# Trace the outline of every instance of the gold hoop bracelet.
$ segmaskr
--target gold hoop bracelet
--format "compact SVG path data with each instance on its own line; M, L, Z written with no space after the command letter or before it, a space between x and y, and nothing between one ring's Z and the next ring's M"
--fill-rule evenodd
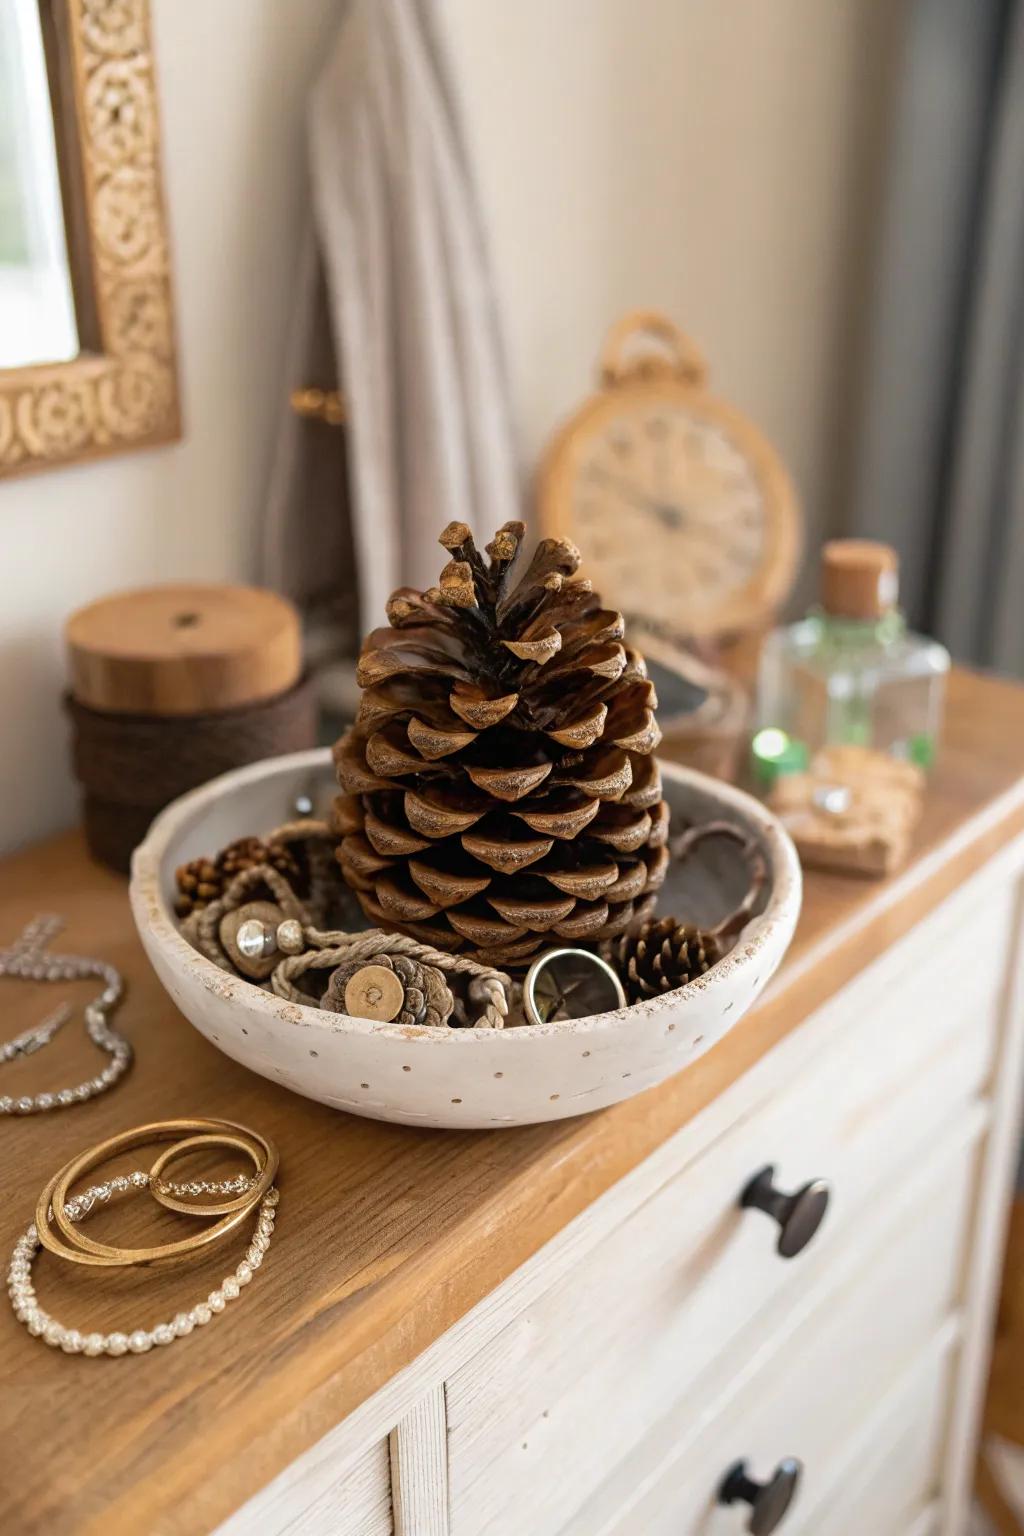
M149 1124L111 1137L72 1159L49 1180L36 1205L36 1225L40 1243L52 1253L71 1262L96 1267L127 1267L177 1263L229 1235L259 1203L270 1188L280 1162L277 1149L269 1139L231 1121L206 1119L177 1119ZM238 1199L230 1201L233 1210L195 1236L145 1248L124 1248L91 1239L75 1227L64 1208L71 1184L111 1157L147 1143L189 1138L194 1146L197 1135L208 1145L220 1137L220 1144L236 1147L243 1141L258 1171L255 1179ZM204 1208L182 1203L179 1208L186 1214L201 1216L209 1213Z

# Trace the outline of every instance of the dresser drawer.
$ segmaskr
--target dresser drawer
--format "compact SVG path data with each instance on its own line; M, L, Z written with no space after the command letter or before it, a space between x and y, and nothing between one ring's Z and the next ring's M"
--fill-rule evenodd
M833 1472L829 1486L812 1508L801 1498L784 1526L785 1536L906 1536L933 1506L939 1484L956 1360L957 1329L948 1326L941 1330L872 1416L861 1435L853 1437L849 1452Z
M927 1497L936 1486L956 1358L957 1328L951 1319L927 1345L886 1400L887 1416L873 1421L873 1438L865 1444L861 1475L835 1476L825 1489L819 1489L814 1508L807 1510L808 1477L805 1470L792 1505L778 1527L779 1536L923 1536L937 1525L937 1506ZM588 1529L587 1536L730 1536L739 1536L748 1530L751 1513L749 1504L721 1505L713 1491L689 1495L681 1491L680 1480L691 1474L689 1467L682 1467L658 1485L616 1525ZM768 1478L772 1466L752 1469L754 1476Z
M943 910L802 1028L797 1075L694 1156L524 1310L446 1382L452 1502L452 1536L554 1536L608 1474L704 1376L738 1333L768 1308L800 1295L918 1158L988 1082L1010 920L1009 893L984 911ZM765 1214L737 1209L738 1196L753 1174L770 1162L789 1187L820 1175L834 1186L825 1226L804 1255L784 1262L775 1251L777 1231ZM994 957L983 971L935 964L949 948L951 930Z
M713 1386L698 1404L685 1398L651 1438L651 1445L604 1485L563 1531L566 1536L729 1536L745 1530L751 1514L748 1505L719 1506L716 1495L727 1470L743 1459L752 1478L765 1481L786 1456L804 1463L799 1489L782 1528L789 1536L904 1536L894 1521L901 1512L908 1522L925 1501L934 1484L959 1328L958 1313L965 1241L976 1177L976 1156L958 1161L953 1175L940 1166L914 1221L898 1220L887 1231L881 1245L865 1252L839 1291L825 1299L796 1332L764 1349L765 1358L749 1379L720 1383L723 1395L715 1401ZM859 1518L863 1510L876 1510L877 1519Z

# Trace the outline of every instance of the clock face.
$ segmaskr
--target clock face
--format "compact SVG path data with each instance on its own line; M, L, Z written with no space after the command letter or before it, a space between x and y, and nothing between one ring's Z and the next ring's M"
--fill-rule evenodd
M579 441L571 481L571 533L581 550L584 568L601 591L628 614L677 632L704 633L758 582L774 548L772 507L754 463L727 425L685 403L666 398L631 410L624 408Z

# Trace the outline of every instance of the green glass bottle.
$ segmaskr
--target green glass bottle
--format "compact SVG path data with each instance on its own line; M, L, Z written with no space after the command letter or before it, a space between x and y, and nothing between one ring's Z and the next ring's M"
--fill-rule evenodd
M761 656L752 755L754 775L766 785L781 773L802 769L818 749L827 745L859 745L881 750L929 769L934 761L942 717L949 654L940 643L909 631L898 605L898 561L891 547L869 541L843 540L826 544L822 552L821 605L801 621L774 631L765 642Z

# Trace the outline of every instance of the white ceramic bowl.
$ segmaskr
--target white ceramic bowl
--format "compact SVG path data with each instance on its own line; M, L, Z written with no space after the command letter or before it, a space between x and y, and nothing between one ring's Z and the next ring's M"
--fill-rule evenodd
M325 809L335 789L330 754L319 750L261 762L225 775L174 802L158 817L132 860L131 897L134 918L147 953L162 983L186 1018L219 1049L245 1066L308 1097L366 1117L424 1126L476 1128L543 1122L598 1109L638 1093L691 1064L739 1022L776 969L792 937L800 906L802 877L794 847L776 819L752 797L696 772L663 763L664 789L674 812L699 821L725 815L755 832L768 859L770 875L764 909L749 922L734 950L699 979L681 990L614 1012L568 1022L495 1031L408 1029L292 1004L222 971L196 951L177 931L171 904L175 868L190 858L216 850L238 835L264 831L292 815L296 796L309 795L318 809ZM729 866L729 845L716 839L700 845L701 855L670 874L658 910L707 921L722 915L730 904L723 873Z

